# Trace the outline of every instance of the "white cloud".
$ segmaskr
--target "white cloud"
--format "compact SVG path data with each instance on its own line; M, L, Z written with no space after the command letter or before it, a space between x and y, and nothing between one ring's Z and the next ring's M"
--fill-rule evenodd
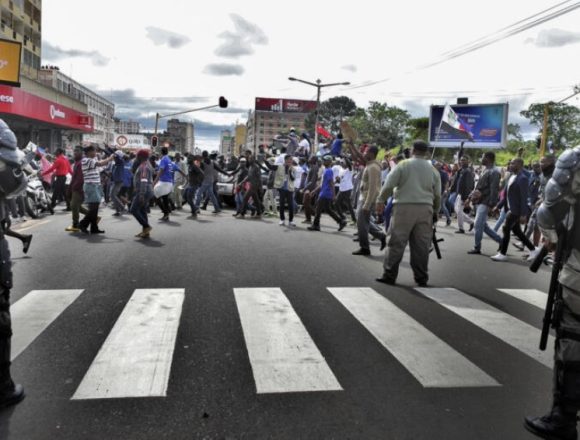
M180 34L167 30L152 26L150 26L145 28L147 32L147 37L156 45L165 45L171 48L176 49L180 48L188 44L191 40L190 38L184 35Z
M580 32L574 32L555 28L542 30L538 34L536 38L529 38L525 40L526 43L530 43L541 48L549 48L560 47L580 42Z

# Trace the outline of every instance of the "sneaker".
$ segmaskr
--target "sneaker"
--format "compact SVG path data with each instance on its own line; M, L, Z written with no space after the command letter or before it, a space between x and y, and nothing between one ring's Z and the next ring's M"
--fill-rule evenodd
M456 234L465 234L465 230L461 229L457 229L459 230L455 231Z
M536 258L540 253L542 249L542 247L536 247L535 250L531 251L526 261L531 262L535 260Z
M141 232L141 237L143 238L147 238L149 237L151 232L153 228L151 227L146 227L145 229L144 227L142 234Z
M285 221L283 220L282 219L279 223L280 226L285 226Z
M451 224L451 220L450 218L446 220L446 226L450 226Z
M305 220L301 222L304 224L312 224L312 221L309 219L305 219Z
M65 229L66 232L80 232L80 228L70 225L72 226L70 226L66 228Z
M120 217L122 214L119 212L114 212L116 213L112 214L112 216L116 217Z
M473 231L474 227L474 223L471 223L469 227L469 232Z
M23 243L23 253L26 254L27 254L28 251L33 237L33 235L28 235L24 238Z
M320 227L318 226L313 225L307 228L310 231L320 231Z
M347 225L347 221L345 220L344 220L340 222L338 230L339 232L343 230Z
M480 255L481 253L481 251L477 249L472 249L468 251L467 254L472 255Z
M387 244L386 240L386 236L384 236L381 238L381 242L380 251L383 251L385 248Z
M505 255L501 253L499 253L491 257L492 260L498 262L504 262L508 260L508 257Z
M293 222L289 222L289 226L293 228L295 228L298 226Z
M353 252L352 251L352 255L357 255L367 256L371 255L371 254L370 250L361 248L359 248L359 249Z

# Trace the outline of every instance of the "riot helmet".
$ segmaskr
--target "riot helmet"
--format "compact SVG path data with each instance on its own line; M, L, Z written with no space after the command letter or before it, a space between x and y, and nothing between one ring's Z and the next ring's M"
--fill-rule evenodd
M24 153L18 149L16 137L14 133L2 119L0 119L0 195L7 198L17 196L26 188L27 180L23 172L22 168L26 163L26 157Z

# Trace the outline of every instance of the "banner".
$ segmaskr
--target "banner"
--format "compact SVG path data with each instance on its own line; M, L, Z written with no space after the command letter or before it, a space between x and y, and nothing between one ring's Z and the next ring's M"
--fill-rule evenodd
M457 124L463 123L473 136L473 141L467 140L466 135L462 130L453 129L442 122L445 108L444 106L431 106L429 124L429 142L432 146L443 147L459 147L463 141L465 148L502 148L506 147L507 131L508 103L501 104L482 104L450 105L452 110L458 118Z
M4 84L19 87L20 85L20 69L22 44L19 42L1 39L0 40L0 84Z
M150 149L150 145L148 140L145 135L140 135L120 134L114 133L113 138L113 146L123 149L132 149L136 150L141 149Z

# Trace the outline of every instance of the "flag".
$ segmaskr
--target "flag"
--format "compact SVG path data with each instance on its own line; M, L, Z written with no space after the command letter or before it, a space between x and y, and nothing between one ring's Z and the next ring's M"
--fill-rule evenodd
M316 128L317 132L321 135L327 138L332 138L332 135L320 124L318 124Z
M441 125L446 129L448 129L462 136L464 136L472 142L474 141L473 135L470 128L454 111L449 104L446 104L443 113L441 121Z

